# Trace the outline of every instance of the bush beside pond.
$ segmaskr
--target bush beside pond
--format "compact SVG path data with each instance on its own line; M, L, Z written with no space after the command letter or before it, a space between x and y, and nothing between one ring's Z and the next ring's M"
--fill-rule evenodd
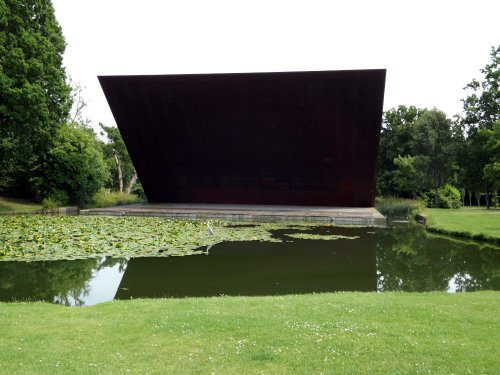
M381 197L377 197L375 203L375 207L382 215L392 217L396 217L413 218L425 208L425 202L418 200L407 199L401 198L387 197L385 198Z
M91 207L96 208L101 208L137 203L141 200L137 195L133 194L127 194L123 192L108 192L103 189L93 195L92 200Z
M435 191L430 192L424 195L423 198L429 208L435 208L456 209L462 206L461 196L459 190L450 184L446 184L438 189L437 192Z

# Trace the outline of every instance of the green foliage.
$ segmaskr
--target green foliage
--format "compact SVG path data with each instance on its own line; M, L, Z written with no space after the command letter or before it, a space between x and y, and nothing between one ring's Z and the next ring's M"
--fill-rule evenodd
M424 197L428 207L432 208L436 208L455 209L460 208L462 204L461 200L461 196L459 190L452 185L446 184L438 189L437 191L432 191L425 195Z
M460 120L462 127L468 134L462 148L463 151L458 154L463 168L461 179L465 189L486 192L486 199L488 207L490 206L490 192L500 188L500 180L495 163L500 162L500 146L495 146L500 144L500 89L500 45L491 51L491 63L486 65L481 71L484 77L481 81L475 79L464 88L470 93L463 101L464 115Z
M413 142L412 149L417 158L416 162L424 178L421 182L424 188L431 189L435 189L445 184L448 179L451 175L451 167L453 158L450 147L452 143L452 122L447 118L445 113L436 109L431 110L424 110L414 124Z
M480 70L483 75L482 80L474 80L465 87L469 95L463 100L465 114L452 123L443 112L436 109L431 110L400 106L396 109L391 109L384 113L379 156L379 171L377 179L377 194L385 196L415 197L420 196L427 200L429 204L436 207L449 205L448 199L437 201L444 194L439 194L437 190L447 184L458 186L464 193L479 195L484 192L489 206L491 196L497 203L496 192L500 187L499 169L500 164L500 125L495 125L500 119L500 46L491 49L491 63Z
M423 201L390 197L386 198L376 197L375 207L382 215L397 218L405 218L412 219L425 208L425 204Z
M54 201L58 208L68 204L70 200L68 194L64 191L57 188L53 188L50 192L50 195L43 199L42 202L45 200Z
M0 98L0 193L8 193L26 197L45 198L64 204L69 201L80 204L89 200L93 193L102 187L107 178L101 150L97 144L95 135L81 125L67 123L72 100L62 61L65 44L61 29L55 18L53 7L50 0L7 1L0 3Z
M482 129L478 132L483 136L486 141L484 145L483 151L487 160L483 170L483 179L490 185L492 189L500 189L500 121L497 121L491 129Z
M69 374L87 373L176 374L210 373L235 374L332 374L418 374L425 373L454 374L494 374L498 372L498 355L500 348L500 305L500 292L455 293L340 293L263 297L222 297L116 301L82 309L67 308L45 303L0 303L0 337L0 361L4 373L51 374L58 372Z
M93 194L103 187L108 178L107 172L101 149L92 130L83 125L74 123L74 124L62 127L58 131L53 141L54 145L49 151L47 158L47 177L41 186L46 196L50 196L62 191L66 193L70 202L81 205L91 201ZM60 199L59 195L55 198Z
M395 176L394 173L397 168L395 161L399 158L404 158L412 155L413 124L420 114L423 111L413 106L408 107L400 106L396 109L390 109L384 113L379 150L379 158L378 162L379 170L377 181L377 188L378 194L386 196L399 194L402 188L401 181L397 182L393 179L401 179L402 176ZM402 174L406 175L407 170L401 170Z
M496 189L500 189L500 177L497 166L500 161L500 122L498 122L491 128L483 128L477 129L464 141L462 149L458 157L461 163L464 167L461 174L461 182L465 189L488 193ZM490 200L486 201L489 205Z
M432 110L401 106L397 109L391 109L384 114L384 124L381 137L379 160L379 173L377 183L377 190L380 195L417 198L421 194L437 188L452 179L454 170L453 155L455 141L453 131L452 123L443 112L436 109Z
M416 199L420 189L417 183L419 181L421 174L417 167L416 158L410 155L406 156L399 156L393 160L395 168L392 177L394 190L398 196L410 196L414 199Z
M131 193L137 196L139 200L145 201L147 198L144 191L141 183L139 182L141 181L137 181L132 190Z
M144 256L181 256L200 253L205 250L201 248L226 241L267 241L280 242L284 239L274 237L271 231L285 227L287 223L256 223L252 226L236 226L229 222L215 220L210 222L216 234L212 235L207 231L207 222L199 220L172 220L148 217L53 216L0 216L0 259L6 260L15 259L37 260L74 259L101 256L135 257ZM290 228L299 231L311 228L312 224L295 224ZM336 239L335 236L326 236L325 239Z
M93 195L92 200L91 206L97 208L109 207L137 203L140 199L134 194L129 194L117 192L108 192L103 189L101 189Z
M483 192L485 189L483 170L489 159L489 155L485 152L484 147L488 140L487 135L484 131L476 131L473 135L469 135L462 143L460 151L457 153L457 157L460 164L462 166L460 182L463 187L468 190L473 190L477 192Z
M46 159L55 133L66 121L71 104L70 89L67 83L62 61L65 44L60 27L55 19L53 6L49 0L35 0L21 1L5 0L0 3L0 161L0 193L5 192L28 195L39 194L41 185L46 177Z
M484 77L481 81L474 79L464 88L471 93L466 98L462 100L465 116L461 119L467 127L471 136L477 129L486 128L491 128L495 122L500 121L500 45L491 49L491 63L486 65L483 69L480 70Z
M48 198L44 198L41 203L42 205L42 209L47 212L52 212L56 210L58 208L62 206L62 204L56 199L52 197L46 197Z

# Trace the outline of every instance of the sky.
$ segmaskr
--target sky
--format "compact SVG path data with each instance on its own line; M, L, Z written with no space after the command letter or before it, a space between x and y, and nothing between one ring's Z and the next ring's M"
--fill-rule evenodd
M98 81L97 75L118 75L296 71L362 69L387 69L384 110L402 105L441 109L451 118L462 111L461 99L465 96L464 86L474 78L481 78L480 69L490 62L491 47L500 45L500 1L480 0L455 1L437 0L319 1L241 0L179 1L131 0L53 0L56 16L62 28L67 44L64 59L66 73L83 88L83 96L87 104L83 114L97 128L97 124L116 125Z

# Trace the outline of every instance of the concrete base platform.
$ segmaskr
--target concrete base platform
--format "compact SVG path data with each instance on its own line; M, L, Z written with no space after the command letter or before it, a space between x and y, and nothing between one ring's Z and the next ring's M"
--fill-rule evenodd
M199 219L215 218L233 221L299 221L320 222L341 225L375 226L380 227L386 225L385 217L372 207L366 208L309 206L254 205L210 204L166 204L138 204L105 208L80 210L81 215L135 216L142 216Z

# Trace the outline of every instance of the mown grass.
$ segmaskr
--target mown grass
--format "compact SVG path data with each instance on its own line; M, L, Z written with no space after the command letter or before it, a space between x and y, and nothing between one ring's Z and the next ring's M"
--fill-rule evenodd
M492 209L488 210L483 207L464 207L455 210L447 209L439 209L429 208L424 211L427 218L427 229L431 231L441 233L481 240L485 240L500 243L500 209Z
M12 198L0 197L0 213L26 213L38 211L42 209L42 205L37 203L19 199Z
M59 373L92 374L152 373L283 374L337 373L342 374L449 373L497 374L500 367L500 292L478 292L466 294L425 293L421 294L395 293L355 293L268 297L230 297L119 301L83 308L70 308L42 303L24 303L0 304L0 373L48 374Z

